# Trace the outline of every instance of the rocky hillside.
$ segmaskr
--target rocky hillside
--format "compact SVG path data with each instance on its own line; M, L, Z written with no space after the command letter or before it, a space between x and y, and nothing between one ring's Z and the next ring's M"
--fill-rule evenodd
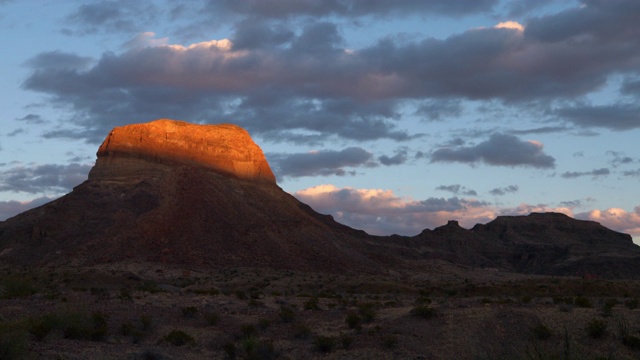
M0 263L40 266L62 264L90 265L99 263L142 262L185 264L195 267L265 267L330 272L385 272L392 270L420 271L427 264L436 260L477 268L492 268L530 274L593 276L611 278L640 278L640 247L632 243L630 236L612 231L594 222L576 220L565 215L550 213L500 217L487 224L463 230L455 221L413 237L390 236L386 237L371 236L335 222L332 217L319 214L278 187L273 174L260 149L245 130L233 125L198 125L163 119L144 124L130 125L114 129L99 148L97 161L87 180L64 197L0 223Z

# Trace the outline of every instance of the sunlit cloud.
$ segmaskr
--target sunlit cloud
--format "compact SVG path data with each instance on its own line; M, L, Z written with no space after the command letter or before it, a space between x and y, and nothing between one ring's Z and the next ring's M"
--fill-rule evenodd
M596 221L609 228L622 232L630 234L633 236L640 236L640 206L636 206L633 211L628 211L618 208L611 208L604 210L599 210L597 209L575 215L578 218L588 220Z
M504 21L506 22L501 22L494 26L494 28L499 29L508 29L515 30L521 33L524 32L525 29L523 25L515 21Z

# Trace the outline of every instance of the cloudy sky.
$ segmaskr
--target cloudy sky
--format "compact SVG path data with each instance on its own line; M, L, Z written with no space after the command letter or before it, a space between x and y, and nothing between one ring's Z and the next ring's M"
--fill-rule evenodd
M502 215L528 214L533 211L559 211L581 219L591 219L640 239L640 1L634 0L208 0L183 2L175 0L46 1L42 0L0 0L0 29L4 48L0 61L0 220L65 194L84 180L93 164L97 147L113 127L166 117L200 123L235 123L247 129L264 151L282 188L323 213L330 213L339 221L375 234L413 235L456 218L466 228Z

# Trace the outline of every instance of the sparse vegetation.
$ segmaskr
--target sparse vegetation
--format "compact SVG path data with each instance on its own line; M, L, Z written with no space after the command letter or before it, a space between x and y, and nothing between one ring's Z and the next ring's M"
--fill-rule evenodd
M333 351L336 343L336 339L334 337L326 336L317 336L314 341L314 347L316 351L324 353L328 353Z
M170 344L174 346L178 346L189 345L195 344L195 340L192 336L185 332L181 330L173 330L162 338L162 342Z
M541 323L540 323L532 329L532 331L536 339L543 340L545 340L551 338L552 334L551 330L545 325Z
M586 330L588 334L591 338L599 338L603 337L606 332L607 327L607 323L605 321L597 319L592 319L587 325Z
M412 309L411 313L415 316L425 319L430 319L434 318L437 314L437 310L436 309L426 305L419 305Z

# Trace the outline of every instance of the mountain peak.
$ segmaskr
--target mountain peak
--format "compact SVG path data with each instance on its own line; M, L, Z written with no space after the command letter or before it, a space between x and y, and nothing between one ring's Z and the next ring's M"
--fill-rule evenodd
M114 128L106 138L98 150L96 164L89 174L89 178L105 178L146 174L158 171L167 165L185 165L205 168L246 180L275 183L275 177L268 164L261 149L251 138L248 132L239 126L229 124L211 125L202 125L167 119L160 119L146 123L126 125Z

